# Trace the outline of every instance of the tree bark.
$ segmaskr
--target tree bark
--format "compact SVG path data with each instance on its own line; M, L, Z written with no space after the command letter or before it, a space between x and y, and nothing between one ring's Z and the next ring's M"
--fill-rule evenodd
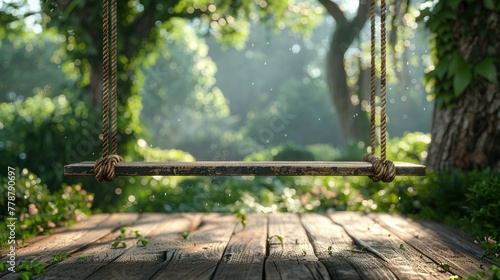
M490 168L500 172L500 90L498 85L484 81L475 86L468 89L452 109L441 108L436 106L434 111L432 129L432 141L429 145L427 163L429 168L436 171L453 170L466 170Z
M500 171L500 85L478 77L454 103L451 108L435 106L431 131L432 135L432 141L428 148L427 166L431 169L437 171L468 170L489 168L494 171ZM452 24L458 48L467 62L479 48L484 57L492 47L500 56L500 42L496 40L489 42L482 39L479 31L470 36L463 36L463 30L470 27L456 21ZM492 14L488 21L488 26L479 26L480 29L488 29L497 34L495 38L500 37L500 17L496 14Z

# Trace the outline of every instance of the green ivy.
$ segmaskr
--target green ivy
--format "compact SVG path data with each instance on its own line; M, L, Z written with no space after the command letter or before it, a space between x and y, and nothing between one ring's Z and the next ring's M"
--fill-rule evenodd
M435 98L438 106L451 106L465 91L468 87L473 85L479 80L484 79L494 83L498 81L498 71L499 65L498 52L495 48L483 49L485 45L495 45L497 31L490 28L488 22L491 14L500 13L500 0L494 0L475 1L469 0L451 0L449 1L438 1L435 5L431 4L421 12L420 19L424 21L426 28L434 34L432 45L433 65L425 75L426 90L430 93L431 97ZM465 58L459 44L467 44L471 45L470 55ZM477 38L481 43L458 41L463 38Z

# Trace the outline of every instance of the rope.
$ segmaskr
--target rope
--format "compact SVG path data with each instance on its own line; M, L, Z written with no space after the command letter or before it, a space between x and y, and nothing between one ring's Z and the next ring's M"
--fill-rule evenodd
M109 34L109 15L108 9L109 1L103 1L103 75L102 110L102 132L103 136L102 141L102 157L106 157L108 154L109 145L108 147L108 133L109 129L108 118L108 108L109 74L109 42L108 38Z
M123 160L121 156L117 155L117 53L117 25L116 0L103 1L103 83L102 112L103 136L102 140L103 146L102 153L102 157L95 162L94 169L95 177L97 181L112 181L116 178L115 169L115 165ZM109 68L111 68L111 154L109 154L109 133L110 129L109 124ZM109 7L111 3L111 50L109 48L110 43L109 40L109 16L110 18ZM111 52L111 62L109 59L109 52Z
M373 155L375 154L376 136L376 126L375 122L376 118L376 108L375 97L376 93L375 82L375 43L376 45L375 38L375 0L371 0L370 3L371 32L371 59L370 76L371 80L370 89L370 129L371 135L370 142L371 154Z
M384 161L386 158L386 0L381 0L381 87L380 91L381 97L381 157Z
M370 145L371 152L365 156L363 160L372 163L374 174L370 178L375 182L383 181L384 182L390 182L396 177L396 169L394 163L391 161L386 159L386 131L387 127L386 110L386 22L386 0L381 0L381 6L380 4L381 14L381 86L380 88L381 102L381 157L380 158L375 155L376 138L375 123L375 97L376 93L375 88L375 0L372 0L370 7L371 29L371 84L370 99L371 121L370 130L371 134Z

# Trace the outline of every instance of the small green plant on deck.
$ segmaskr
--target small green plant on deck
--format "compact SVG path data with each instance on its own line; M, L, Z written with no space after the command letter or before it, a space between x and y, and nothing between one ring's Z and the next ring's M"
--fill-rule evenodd
M66 253L59 253L61 254L56 254L49 262L50 264L55 263L61 262L62 261L66 259L69 255Z
M88 260L88 256L81 256L77 258L77 261L87 262Z
M17 267L16 271L20 273L18 279L33 279L33 277L37 275L44 274L45 272L46 265L41 263L37 260L31 261L26 260L26 261L21 262Z
M186 239L187 239L190 233L189 231L184 231L182 234L183 238Z
M239 223L244 227L242 228L246 228L247 222L247 216L246 214L241 212L242 211L239 211L235 214L238 219L239 219Z
M113 249L114 248L119 248L121 245L121 247L126 248L127 246L126 242L124 240L131 235L132 235L138 239L136 243L137 244L142 244L140 245L145 246L149 243L149 239L145 238L140 232L139 230L133 229L129 227L122 227L120 230L120 234L112 244Z
M270 236L267 240L269 243L275 236L280 242L281 246L285 245L284 244L284 237L282 235L277 234Z

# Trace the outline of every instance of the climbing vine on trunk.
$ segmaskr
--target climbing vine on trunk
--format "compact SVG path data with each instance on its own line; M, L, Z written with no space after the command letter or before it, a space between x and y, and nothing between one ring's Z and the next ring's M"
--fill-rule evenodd
M434 34L432 49L434 64L426 75L426 87L430 95L435 98L436 104L434 112L432 128L432 141L429 147L428 166L435 170L466 170L484 168L500 170L500 146L497 144L500 138L500 89L498 83L498 70L500 66L500 16L500 0L479 1L455 0L453 1L440 1L422 12L421 17L425 22L425 27Z

